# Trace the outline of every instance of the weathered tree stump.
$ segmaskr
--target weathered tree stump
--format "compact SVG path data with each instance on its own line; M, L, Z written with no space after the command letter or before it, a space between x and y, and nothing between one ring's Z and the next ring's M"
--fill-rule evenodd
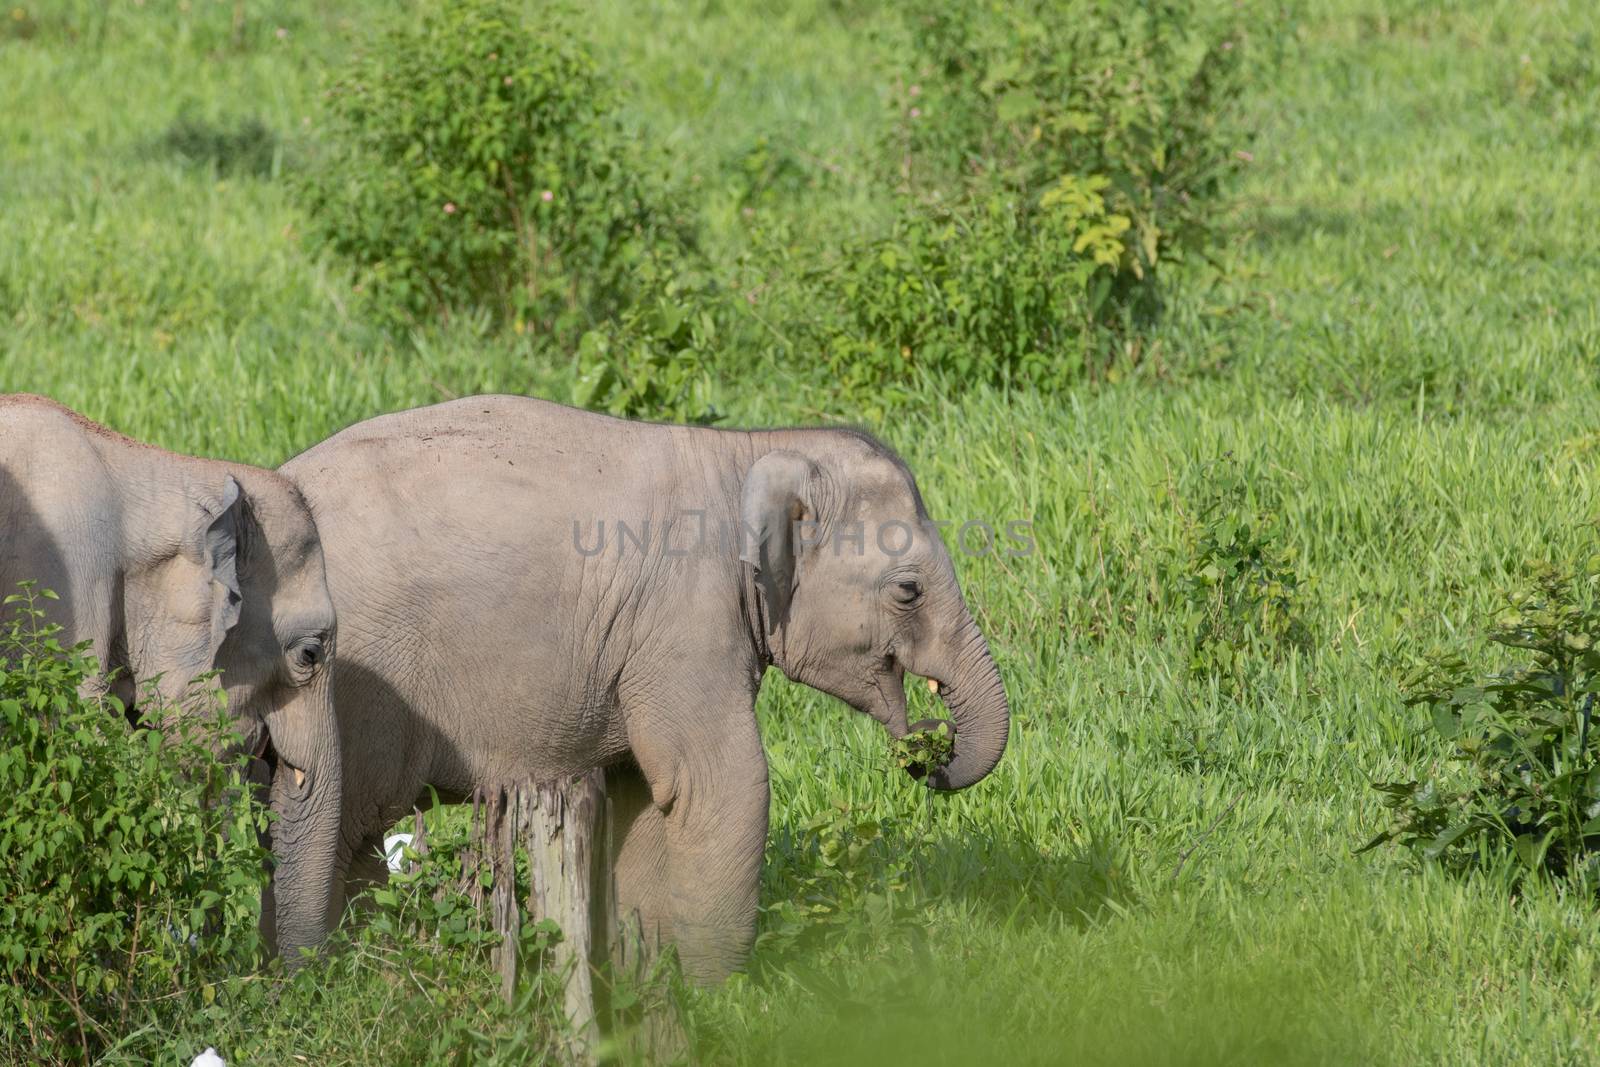
M482 831L472 838L477 845L477 855L464 858L463 871L474 874L469 894L481 908L484 889L475 876L483 859L488 859L491 875L490 902L493 927L501 939L494 951L493 961L501 979L503 997L509 1002L514 994L518 963L518 950L521 918L515 892L515 854L516 836L514 822L508 815L518 801L518 792L496 789L475 800L475 809L481 799L481 811L474 812Z
M515 995L523 908L515 896L515 854L520 846L528 855L531 887L525 910L533 919L552 919L563 933L548 962L563 977L563 1010L573 1036L569 1057L576 1063L592 1063L599 1044L603 1013L597 995L597 976L603 994L619 979L641 985L651 982L660 947L647 942L637 915L619 916L613 869L614 835L603 770L564 779L483 790L475 799L474 836L464 869L476 876L479 858L488 860L492 883L488 895L493 927L501 938L492 958L508 1003ZM672 1062L687 1053L687 1040L671 1003L653 1005L636 1021L629 1052L653 1062ZM481 886L466 887L481 904Z
M596 955L595 922L596 888L606 885L607 870L597 868L597 861L608 869L609 842L604 839L607 822L603 772L598 770L563 782L539 784L517 796L516 828L529 856L531 886L529 903L534 915L555 921L563 933L551 961L565 982L564 1012L580 1047L574 1050L580 1058L598 1047L599 1036L593 987L592 962ZM604 928L600 929L600 946L604 946Z

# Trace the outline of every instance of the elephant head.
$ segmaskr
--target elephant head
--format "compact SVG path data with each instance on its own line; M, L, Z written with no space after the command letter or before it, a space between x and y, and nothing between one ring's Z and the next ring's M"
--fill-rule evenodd
M300 492L282 476L258 468L173 454L127 438L44 397L0 395L0 587L30 579L55 592L50 614L69 642L90 641L103 671L84 686L92 693L111 691L131 714L150 720L157 712L135 706L136 698L153 690L162 716L209 711L209 695L192 682L216 671L231 714L255 760L252 777L271 767L276 903L263 907L263 925L285 950L318 944L325 932L339 864L342 772L329 672L335 620L317 528Z
M895 739L907 733L904 675L909 672L929 680L949 710L955 733L953 760L925 775L925 784L940 790L960 790L982 779L996 766L1007 744L1010 714L1001 678L983 637L965 604L947 548L926 512L911 472L896 455L864 434L834 434L828 448L801 452L782 449L763 454L748 471L741 492L741 558L754 568L766 640L773 662L790 678L827 693L877 719Z
M322 551L311 513L297 490L278 474L253 468L200 462L186 469L181 492L167 494L168 508L151 507L146 516L165 520L141 524L144 544L125 574L123 605L127 666L134 680L152 679L164 706L177 714L204 698L190 684L195 677L214 671L247 747L271 771L270 804L277 817L270 830L276 870L262 919L269 938L293 960L299 947L317 945L325 934L336 880L341 807L341 765L331 679L335 616L326 581Z

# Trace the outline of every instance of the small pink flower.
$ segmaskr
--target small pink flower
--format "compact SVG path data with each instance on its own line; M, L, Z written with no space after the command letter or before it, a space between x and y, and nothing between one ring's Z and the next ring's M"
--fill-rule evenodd
M508 75L503 78L503 83L505 86L509 86L513 85L514 81L514 77Z
M541 194L541 200L547 203L553 201L554 197L553 191L546 189Z
M275 35L279 40L283 40L287 39L289 32L285 27L278 27L275 31Z
M914 84L909 87L909 95L913 97L919 96L921 92L921 86Z
M452 202L446 202L443 206L444 213L448 215L452 215L456 213L457 209L456 205Z
M921 114L920 108L912 107L909 112L910 118L915 119L919 118Z

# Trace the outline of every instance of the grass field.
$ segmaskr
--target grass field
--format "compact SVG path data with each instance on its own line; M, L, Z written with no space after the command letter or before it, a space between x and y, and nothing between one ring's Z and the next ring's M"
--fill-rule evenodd
M1220 268L1184 277L1135 367L1056 399L971 388L872 427L904 453L937 517L1033 520L1039 551L1026 559L958 559L964 586L1002 666L1015 715L1010 749L996 774L967 793L937 799L885 768L881 731L834 702L770 676L759 708L775 786L766 902L775 903L808 873L805 823L838 803L893 824L874 872L905 867L907 919L890 923L865 904L811 957L763 947L754 974L689 998L689 1016L709 1060L754 1062L1421 1063L1551 1064L1600 1061L1600 918L1592 902L1537 883L1514 897L1497 877L1450 878L1391 849L1352 854L1386 822L1371 783L1417 775L1442 751L1398 696L1397 675L1419 648L1473 637L1525 559L1585 554L1600 501L1600 77L1572 42L1600 40L1600 15L1584 0L1303 0L1290 15L1248 98L1252 161L1232 191ZM312 257L297 238L305 223L279 175L295 165L323 77L382 4L251 3L234 48L233 4L34 0L0 35L0 390L43 392L123 431L171 448L271 465L359 418L475 391L565 396L571 370L467 325L396 342L358 319L338 265ZM689 171L714 175L764 134L780 132L824 175L783 205L801 236L873 231L884 203L859 161L881 117L866 15L851 6L799 3L773 18L756 3L605 2L591 18L604 61L628 76L629 121L656 133ZM1301 578L1308 647L1251 664L1245 686L1193 677L1162 616L1161 570L1224 455L1245 475L1248 509L1277 514ZM237 1061L384 1062L373 1016L426 1028L426 995L341 996L335 969L317 1010L236 1025L214 1016L172 1043L252 1049ZM255 115L277 134L261 173L224 172L174 156L162 135L185 112L225 124ZM855 418L786 383L722 382L717 401L736 425ZM714 254L735 257L742 241L738 209L707 184L705 220ZM451 1009L473 1011L495 996L487 981Z

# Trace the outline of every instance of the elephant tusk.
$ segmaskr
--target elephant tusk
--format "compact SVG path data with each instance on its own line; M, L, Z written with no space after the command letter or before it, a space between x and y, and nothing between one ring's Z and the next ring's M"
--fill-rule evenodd
M928 678L926 681L929 691L936 695L939 693L941 686L940 682L936 679L932 678Z
M305 773L299 768L293 768L296 789L303 788L305 778Z

